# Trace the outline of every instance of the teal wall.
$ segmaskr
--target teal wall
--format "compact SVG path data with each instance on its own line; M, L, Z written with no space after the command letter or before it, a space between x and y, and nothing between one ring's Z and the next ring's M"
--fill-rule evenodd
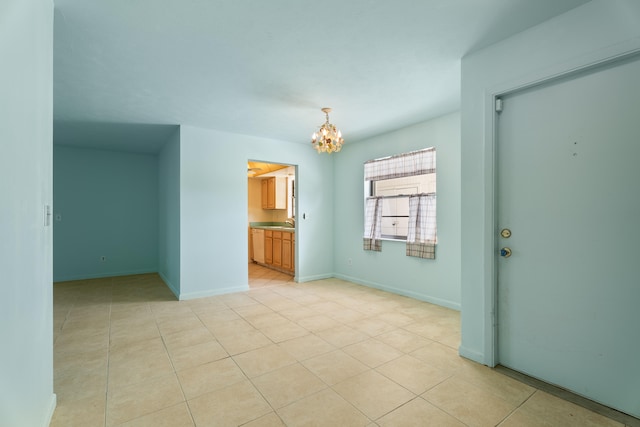
M41 427L48 425L56 403L53 391L52 252L52 227L44 224L45 205L52 206L53 36L53 3L49 0L3 0L0 4L0 173L0 286L2 293L0 300L0 426Z
M334 155L334 200L335 208L332 224L334 239L334 270L337 276L351 281L428 301L460 310L460 120L458 112L445 116L361 141L346 143L341 153ZM433 146L437 149L437 214L438 242L435 261L405 256L406 243L397 241L382 241L382 252L371 252L362 250L362 239L364 228L364 162L368 160L420 149Z
M180 293L180 127L166 143L158 155L158 206L158 273L177 297Z
M320 156L306 144L294 143L227 133L181 125L180 143L180 299L188 299L248 289L247 236L248 209L246 163L248 159L297 165L298 215L296 241L296 272L299 282L333 276L333 234L328 232L333 214L333 165L330 156ZM304 212L306 219L301 219Z
M54 281L60 281L143 273L158 271L158 164L156 155L79 148L56 145L54 149ZM101 256L106 256L106 262L101 262Z
M517 35L466 57L462 61L462 257L462 339L460 353L468 358L493 366L495 362L495 344L492 314L495 308L495 258L496 254L494 208L494 128L493 97L587 66L635 52L640 52L640 3L635 0L621 0L614 2L603 0L595 0ZM603 165L602 173L608 173L609 168L615 169L615 165Z

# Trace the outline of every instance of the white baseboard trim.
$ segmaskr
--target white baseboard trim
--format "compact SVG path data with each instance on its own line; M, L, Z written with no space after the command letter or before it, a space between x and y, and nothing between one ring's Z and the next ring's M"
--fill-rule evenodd
M469 349L461 345L459 348L459 355L463 357L473 361L481 364L486 365L485 361L484 360L484 354L481 353L474 350Z
M335 277L344 280L365 286L413 298L418 300L423 301L455 310L460 312L461 308L460 303L433 297L428 295L390 286L384 285L374 282L362 280L357 278L341 274L335 274Z
M189 293L181 293L178 299L182 301L183 300L188 300L207 297L237 292L244 292L249 290L248 283L247 285L222 288L211 290L202 291Z
M297 277L297 282L300 283L331 278L335 276L332 274L324 274L320 275L308 276L301 277Z
M142 270L136 270L120 272L107 272L103 273L82 275L72 276L68 276L60 278L56 276L53 281L54 283L61 282L81 280L85 280L101 278L112 277L116 277L133 275L146 274L157 273L157 270L149 270L146 269Z

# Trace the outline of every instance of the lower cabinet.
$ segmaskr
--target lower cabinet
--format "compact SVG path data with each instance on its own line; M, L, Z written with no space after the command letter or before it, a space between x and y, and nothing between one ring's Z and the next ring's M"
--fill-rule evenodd
M282 267L282 238L283 232L279 231L274 231L273 234L273 265L277 267ZM283 234L289 234L288 232Z
M293 270L292 261L292 234L294 233L290 233L284 232L282 240L282 268L289 270Z
M265 230L265 262L267 265L271 265L280 269L289 271L293 273L295 269L295 233L293 232Z
M273 265L273 231L269 230L265 230L265 263L269 265Z

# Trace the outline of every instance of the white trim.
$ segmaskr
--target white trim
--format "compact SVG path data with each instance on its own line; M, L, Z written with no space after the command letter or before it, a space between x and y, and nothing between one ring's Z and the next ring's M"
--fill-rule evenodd
M240 292L245 292L249 290L248 284L241 286L234 286L212 290L193 292L185 294L180 294L178 299L181 301L195 299L226 294Z
M337 274L333 277L365 286L389 292L395 294L410 297L415 299L452 309L458 311L462 310L460 304L455 302L429 296L424 294L390 286L383 285L378 283L359 279L351 276L341 274Z
M115 277L134 275L148 274L159 273L155 270L151 270L146 269L142 270L125 271L115 272L110 272L94 274L69 276L61 278L55 278L54 283L70 281L94 279L98 278Z
M297 277L293 279L300 283L326 279L336 277L332 274L322 274L320 275Z
M458 349L459 355L467 359L469 359L476 362L481 364L485 364L484 362L484 358L483 354L477 352L466 348L462 346L461 345Z

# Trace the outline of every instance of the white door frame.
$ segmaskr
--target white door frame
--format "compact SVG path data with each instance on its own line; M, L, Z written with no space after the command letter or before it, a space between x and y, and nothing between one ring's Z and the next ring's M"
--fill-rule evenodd
M504 96L537 86L547 84L556 80L573 76L597 67L605 66L640 54L640 47L622 53L617 49L611 49L607 55L595 58L586 58L545 70L513 82L493 88L485 92L484 100L485 122L485 131L484 140L490 145L484 149L485 179L485 203L486 209L484 233L485 251L485 259L490 263L485 271L487 275L484 280L485 288L484 296L485 300L484 325L485 335L484 340L486 352L485 357L485 364L493 368L500 362L498 356L498 321L497 317L498 303L498 270L497 266L499 255L498 225L497 205L498 201L497 194L498 177L497 172L498 139L497 126L498 112L496 112L496 100Z

